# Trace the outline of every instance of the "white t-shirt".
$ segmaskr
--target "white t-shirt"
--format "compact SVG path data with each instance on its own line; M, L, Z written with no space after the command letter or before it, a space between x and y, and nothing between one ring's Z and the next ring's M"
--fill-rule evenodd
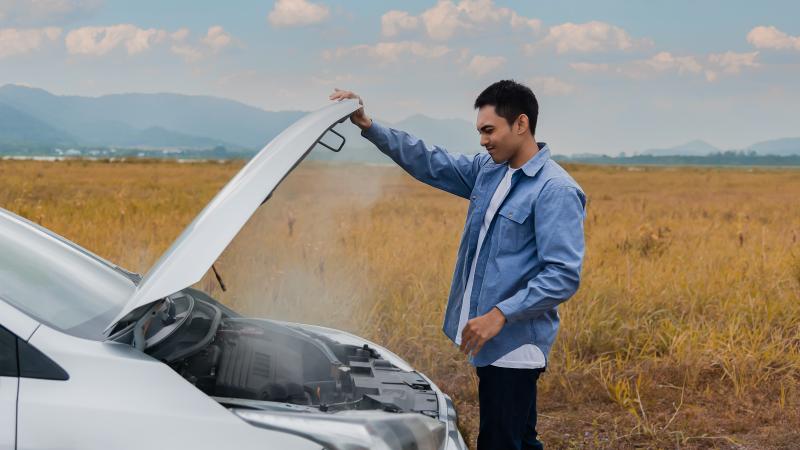
M510 190L512 176L518 169L514 169L509 166L508 170L493 195L481 226L475 255L472 262L465 291L463 295L461 312L456 340L456 344L460 345L462 332L469 319L470 299L478 257L487 231L497 211ZM541 350L535 344L524 344L501 357L490 365L498 367L528 369L541 368L545 366L545 358Z

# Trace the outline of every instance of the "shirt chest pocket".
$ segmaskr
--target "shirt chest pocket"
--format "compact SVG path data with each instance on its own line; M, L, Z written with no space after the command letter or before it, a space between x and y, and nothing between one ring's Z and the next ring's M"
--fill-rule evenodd
M531 243L533 239L533 218L529 208L523 208L513 205L503 205L498 212L496 225L497 229L497 245L499 249L505 252L515 252L520 250Z

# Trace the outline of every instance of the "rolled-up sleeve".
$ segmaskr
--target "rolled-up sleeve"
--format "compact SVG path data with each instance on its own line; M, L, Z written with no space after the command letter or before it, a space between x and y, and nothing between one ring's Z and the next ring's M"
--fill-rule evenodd
M405 132L383 126L374 121L370 127L362 131L362 136L369 140L382 152L388 156L412 176L422 182L464 198L468 198L474 186L481 164L485 161L481 155L468 155L451 153L438 146L428 146L421 140Z
M556 183L546 185L535 204L534 213L535 232L538 257L544 267L536 276L528 281L527 285L512 296L500 302L497 306L505 316L508 323L531 318L551 309L574 295L579 286L585 247L584 237L585 195L577 187Z

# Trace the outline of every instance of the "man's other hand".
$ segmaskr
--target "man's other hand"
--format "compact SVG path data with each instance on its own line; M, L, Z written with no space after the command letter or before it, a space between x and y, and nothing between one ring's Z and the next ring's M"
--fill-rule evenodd
M336 87L334 91L329 97L329 99L339 101L345 99L358 99L361 108L352 113L350 117L351 121L357 126L363 130L369 128L373 121L366 115L363 100L358 95L351 91L337 89Z
M476 355L481 349L486 342L494 337L499 333L506 322L506 318L500 310L496 307L487 313L481 316L468 321L463 330L462 335L460 349L465 355Z

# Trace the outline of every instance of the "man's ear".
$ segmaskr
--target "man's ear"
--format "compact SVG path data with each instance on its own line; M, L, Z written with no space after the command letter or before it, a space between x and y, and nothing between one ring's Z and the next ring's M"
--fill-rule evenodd
M528 132L529 128L529 117L525 114L521 114L517 119L515 123L516 133L520 135Z

